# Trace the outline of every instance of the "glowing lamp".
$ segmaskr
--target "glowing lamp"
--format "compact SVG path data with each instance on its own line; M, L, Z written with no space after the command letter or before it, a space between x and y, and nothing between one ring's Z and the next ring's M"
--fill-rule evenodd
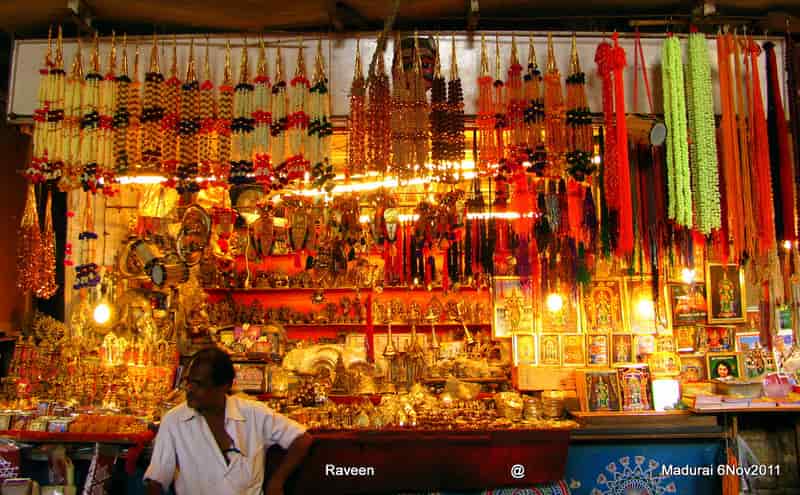
M553 313L559 312L563 307L564 302L563 298L560 294L552 293L547 296L546 301L546 305L549 311Z
M681 274L681 278L683 282L688 285L693 284L696 274L694 269L687 268L683 268Z

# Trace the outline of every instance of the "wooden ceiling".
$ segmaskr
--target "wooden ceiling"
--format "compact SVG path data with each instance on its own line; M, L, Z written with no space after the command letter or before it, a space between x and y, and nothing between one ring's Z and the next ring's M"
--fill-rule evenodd
M93 17L92 25L102 31L114 28L134 33L152 32L154 28L160 31L201 32L231 32L277 30L313 30L318 31L379 29L392 9L393 0L94 0L0 0L0 30L22 36L40 36L52 24L68 24L75 18L67 3L80 3L83 12ZM580 25L579 29L604 28L609 22L626 23L631 16L689 16L698 0L535 0L479 0L478 28L493 29L532 29L550 25L554 28ZM399 28L452 29L466 29L470 0L402 0L397 22ZM800 13L800 0L708 0L716 3L718 13L724 15L764 15L769 12Z

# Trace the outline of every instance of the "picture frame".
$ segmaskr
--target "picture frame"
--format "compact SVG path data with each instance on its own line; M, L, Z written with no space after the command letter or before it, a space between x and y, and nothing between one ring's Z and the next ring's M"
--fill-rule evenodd
M754 349L760 345L760 336L759 332L741 332L736 334L735 341L736 342L735 347L735 351L744 353L752 349Z
M557 334L541 334L539 337L539 344L538 348L539 354L539 359L538 361L540 366L561 366L561 335Z
M676 344L675 339L672 335L658 335L656 338L656 352L677 352L677 348Z
M657 351L649 356L647 362L653 376L669 376L673 377L679 375L681 371L681 359L676 353L672 352Z
M681 326L674 329L676 341L677 351L683 353L690 353L695 351L697 344L697 332L698 330L696 326Z
M696 348L701 351L712 352L727 352L735 350L735 340L734 336L736 327L730 326L703 325L700 329L699 341Z
M705 356L701 355L681 355L680 358L681 361L679 379L682 383L694 383L704 381L707 375L706 370L706 363Z
M629 331L635 335L665 333L665 329L669 328L667 313L663 298L656 299L652 285L652 277L624 277L624 287L626 314L626 320Z
M530 334L513 334L512 337L513 361L513 366L528 365L537 365L536 335Z
M557 291L549 293L543 293L539 299L538 322L540 333L581 333L581 315L579 302L566 285L562 284ZM548 307L547 301L551 294L556 294L561 297L562 304L560 309L553 311Z
M619 411L621 405L619 384L617 371L608 369L606 370L590 370L576 373L576 383L582 410L590 412L615 411Z
M704 283L695 283L689 284L670 282L665 285L665 296L668 306L667 316L669 317L669 323L672 328L694 325L707 322L708 318L708 304L706 294L706 287Z
M652 399L650 383L650 372L647 365L631 365L627 366L622 366L617 368L618 377L621 394L623 411L640 411L652 409Z
M774 359L769 351L762 347L756 347L742 351L742 361L744 372L744 376L750 379L762 377L770 371L770 364L774 369Z
M492 338L497 339L509 339L513 333L532 333L534 329L534 310L530 282L520 277L512 276L495 276L492 281L492 305L493 309L492 330Z
M611 358L612 364L616 364L633 363L633 337L629 334L613 334L612 339Z
M567 367L582 367L586 365L586 356L584 335L578 334L569 334L567 335L562 335L561 342L561 350L562 366Z
M656 352L656 339L655 335L634 335L634 349L635 357L637 360L644 360L645 357Z
M233 385L235 389L247 392L265 393L266 388L266 364L246 363L234 363L234 367L236 374Z
M708 324L742 323L746 322L746 290L743 270L737 264L706 263L706 291L708 307Z
M743 366L742 365L741 353L737 352L710 352L706 354L706 367L708 379L721 379L738 378L742 377ZM726 367L728 371L723 371Z
M592 366L605 367L610 366L610 345L609 336L606 334L591 334L586 336L586 344L587 366L594 367Z
M587 334L596 334L618 332L625 330L623 294L623 279L607 279L605 280L594 280L581 289L583 328Z

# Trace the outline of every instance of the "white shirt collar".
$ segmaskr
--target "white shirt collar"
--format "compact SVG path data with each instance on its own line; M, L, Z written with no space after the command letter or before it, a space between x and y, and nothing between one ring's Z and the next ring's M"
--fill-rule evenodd
M228 420L239 421L246 421L246 418L241 413L238 403L238 399L232 396L226 396L226 406L225 417L226 423ZM195 409L188 406L188 404L181 418L182 421L188 421L200 415Z

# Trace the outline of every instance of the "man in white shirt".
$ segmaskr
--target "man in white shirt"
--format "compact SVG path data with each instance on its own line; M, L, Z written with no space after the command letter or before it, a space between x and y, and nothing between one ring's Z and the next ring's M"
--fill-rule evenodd
M148 495L161 495L174 480L176 495L282 495L285 482L307 454L313 440L303 426L257 402L228 395L236 375L229 355L216 347L197 351L190 365L186 385L187 401L168 412L163 418L156 438L151 462L144 477L148 485ZM286 456L266 485L266 492L262 491L264 480L267 449L276 443L288 451Z

